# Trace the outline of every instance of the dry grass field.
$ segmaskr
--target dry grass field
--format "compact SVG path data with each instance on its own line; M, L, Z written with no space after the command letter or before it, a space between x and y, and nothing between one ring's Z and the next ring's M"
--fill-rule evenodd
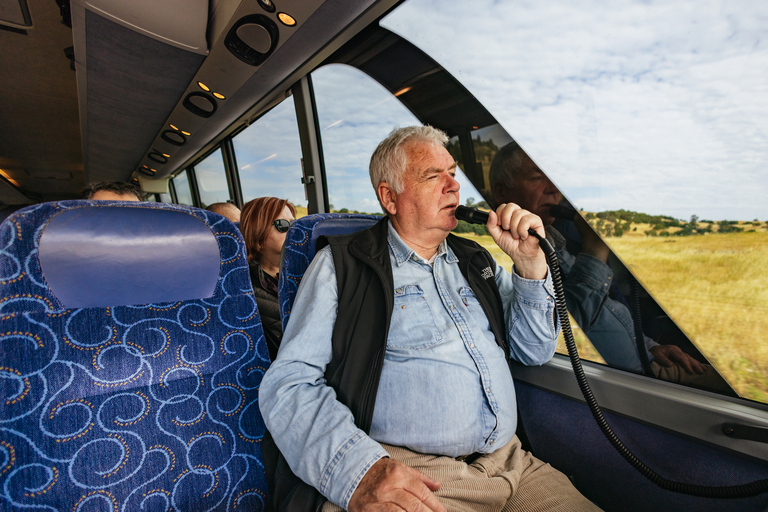
M768 402L768 273L768 233L764 228L749 232L678 237L647 237L644 233L650 226L637 225L638 230L629 232L624 237L605 239L614 251L738 393L743 397L762 402ZM490 236L462 235L474 240L489 250L493 256L509 270L512 261L495 246ZM573 329L582 358L602 362L600 357L579 329ZM565 353L562 339L557 351Z
M768 232L762 231L682 237L627 237L606 239L611 247L730 384L743 397L763 402L768 402L768 306Z

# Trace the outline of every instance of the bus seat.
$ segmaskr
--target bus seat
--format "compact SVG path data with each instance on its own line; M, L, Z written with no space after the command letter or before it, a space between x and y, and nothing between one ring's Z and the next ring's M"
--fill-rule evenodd
M161 203L75 201L38 204L15 212L0 227L0 510L263 510L268 499L260 446L265 428L257 405L258 387L270 361L252 291L242 236L230 222L209 211Z
M278 284L278 293L283 329L286 327L292 307L301 279L317 251L319 238L325 236L350 233L372 226L383 217L379 216L359 214L322 213L310 215L297 219L287 233L283 251ZM321 246L325 244L320 240Z

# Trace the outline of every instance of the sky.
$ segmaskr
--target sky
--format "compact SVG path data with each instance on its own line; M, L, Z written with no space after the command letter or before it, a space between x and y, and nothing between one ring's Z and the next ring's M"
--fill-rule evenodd
M593 212L622 209L689 219L692 215L711 220L768 220L768 34L768 1L605 1L577 0L529 1L455 0L449 4L432 0L408 0L384 19L381 24L419 47L456 77L493 115L576 207ZM368 177L368 162L375 147L394 127L418 123L414 116L377 82L353 67L336 64L319 68L312 73L331 203L333 207L368 212L381 212ZM287 99L234 139L245 201L263 195L283 196L299 206L307 205L301 180L301 153L292 97ZM202 188L227 196L217 169L199 168ZM481 197L467 179L460 175L462 200Z
M768 166L768 1L679 1L605 2L582 0L524 1L457 0L448 4L431 0L409 0L382 21L382 25L420 47L459 80L487 108L576 206L587 211L625 209L686 219L695 214L703 219L768 220L768 181L763 174Z

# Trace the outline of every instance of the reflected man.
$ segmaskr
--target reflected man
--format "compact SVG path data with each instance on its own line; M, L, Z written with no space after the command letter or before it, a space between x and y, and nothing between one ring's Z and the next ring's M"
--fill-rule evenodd
M610 292L618 288L612 283L613 273L607 262L611 250L579 214L575 214L574 223L580 239L580 252L574 255L567 249L565 236L553 226L555 219L549 210L562 201L562 194L514 140L500 149L492 161L489 178L492 198L496 204L513 202L539 216L546 227L547 238L556 249L563 276L567 307L571 314L603 358L610 366L638 373L643 371L635 340L634 324L629 309L618 294ZM661 345L644 335L644 340L653 373L666 380L710 387L705 374L710 373L710 366L702 364L675 345Z

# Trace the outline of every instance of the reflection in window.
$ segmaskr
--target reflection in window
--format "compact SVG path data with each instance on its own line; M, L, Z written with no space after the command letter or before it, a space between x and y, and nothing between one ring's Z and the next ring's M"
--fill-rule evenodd
M164 203L170 203L172 202L171 197L169 194L162 193L155 195L159 198L159 202Z
M175 191L177 203L182 205L193 206L193 200L190 188L187 172L188 171L184 170L171 180Z
M213 203L220 202L227 202L230 198L223 158L221 149L217 149L211 154L203 160L194 166L202 207L204 208Z
M301 181L302 176L301 161L302 155L293 97L289 97L260 118L233 139L239 170L244 203L258 197L270 196L286 199L302 211L297 211L297 215L306 214L307 202L304 187Z
M768 102L765 85L767 40L762 21L768 16L768 4L715 1L705 11L690 0L667 1L662 11L653 3L610 5L592 0L577 7L566 1L521 4L512 9L500 1L477 10L470 0L459 0L451 6L465 14L459 17L430 0L408 0L381 22L425 51L462 82L506 128L589 221L658 303L651 301L663 323L650 314L649 336L654 337L674 328L687 335L742 396L768 403L768 345L758 342L768 327L768 305L763 258L768 252L768 182L765 178L768 154L763 128ZM584 12L603 21L584 30ZM475 23L486 30L467 32L462 28Z

